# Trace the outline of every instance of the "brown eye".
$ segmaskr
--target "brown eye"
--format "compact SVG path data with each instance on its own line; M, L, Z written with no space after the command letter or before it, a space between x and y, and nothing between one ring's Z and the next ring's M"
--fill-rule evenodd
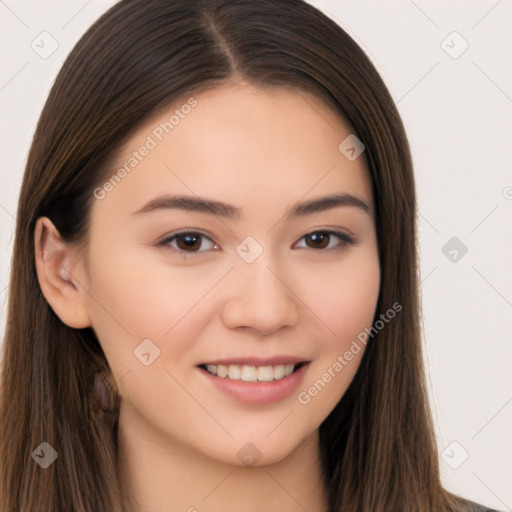
M326 231L316 231L303 236L301 240L305 240L305 245L299 246L301 248L333 250L341 249L348 245L357 243L352 236L342 232Z
M181 235L176 235L176 242L179 249L187 251L188 250L197 251L201 246L202 241L200 236L193 234L185 234Z
M312 244L312 248L323 248L327 246L330 240L330 235L327 233L320 232L316 233L313 233L305 236L306 244L309 240Z
M173 235L169 236L157 243L158 246L162 246L170 249L182 256L192 256L209 250L219 248L210 238L203 234L198 232L181 232Z

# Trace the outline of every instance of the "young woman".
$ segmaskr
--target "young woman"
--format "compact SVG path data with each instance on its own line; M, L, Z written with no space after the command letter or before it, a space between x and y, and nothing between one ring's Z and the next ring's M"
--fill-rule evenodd
M438 512L487 510L443 489L424 380L419 329L414 180L407 138L390 94L366 55L342 29L315 8L299 0L123 0L107 12L83 36L66 61L50 93L35 134L20 195L1 376L0 412L0 509L5 512L192 511Z

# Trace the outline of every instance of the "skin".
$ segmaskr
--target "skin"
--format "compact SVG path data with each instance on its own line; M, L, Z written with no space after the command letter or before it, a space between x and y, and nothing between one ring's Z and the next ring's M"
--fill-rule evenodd
M279 88L261 90L241 81L196 95L197 104L115 188L92 204L89 244L84 252L62 241L49 218L39 218L35 229L36 253L52 255L36 259L38 276L45 297L63 322L75 328L93 326L117 382L121 396L119 469L128 490L145 512L170 511L280 511L327 510L318 460L318 428L346 391L358 367L365 347L306 405L298 402L298 393L311 387L350 347L357 335L372 324L381 283L371 190L364 155L350 162L337 148L352 130L315 96ZM311 362L300 388L279 403L260 405L242 404L213 387L195 366L218 358L254 355L264 357L278 354L298 355ZM184 210L160 210L140 215L132 214L158 195L180 193L224 201L242 209L238 220ZM334 193L350 193L369 204L370 214L355 206L339 206L301 217L284 219L286 211L296 203ZM186 99L141 126L119 154L113 173L145 142L151 131L185 103ZM160 239L187 229L206 234L199 251L186 258L177 252L184 247L175 240L164 246L155 246ZM324 229L352 234L358 243L347 244L333 235L326 249L307 241L305 235ZM250 265L238 255L235 248L250 235L264 250ZM133 353L144 339L151 339L161 354L147 367ZM249 441L262 453L257 464L249 468L236 454Z

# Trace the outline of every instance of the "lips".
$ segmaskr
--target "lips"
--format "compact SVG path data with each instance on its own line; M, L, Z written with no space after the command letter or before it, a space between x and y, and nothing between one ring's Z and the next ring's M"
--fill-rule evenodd
M247 365L218 365L208 364L205 366L202 365L198 367L207 371L211 374L223 378L228 378L234 380L241 380L247 382L267 382L282 379L290 375L305 363L259 366Z
M281 379L288 376L297 370L303 365L310 362L295 356L275 356L270 358L248 357L241 358L219 359L200 364L198 367L208 372L221 378L226 378L248 382L254 382L261 381L266 382Z
M277 355L270 357L245 356L213 359L202 362L196 366L206 381L225 394L237 401L249 404L267 404L280 401L289 396L299 385L308 369L311 361L303 357L291 355Z
M208 363L198 365L199 374L204 381L236 401L248 404L259 405L274 403L286 399L297 389L309 368L309 361L289 358L255 359L259 361L263 361L265 366L260 366L241 364L217 365ZM285 361L296 360L301 362L273 365L265 364L272 360ZM253 358L236 359L222 360L224 362L240 361L247 362L256 360Z
M222 366L237 365L241 366L244 365L260 367L261 366L269 366L293 364L305 363L309 362L307 359L295 356L278 355L268 358L252 357L244 357L228 358L205 361L197 366L216 365L224 365Z

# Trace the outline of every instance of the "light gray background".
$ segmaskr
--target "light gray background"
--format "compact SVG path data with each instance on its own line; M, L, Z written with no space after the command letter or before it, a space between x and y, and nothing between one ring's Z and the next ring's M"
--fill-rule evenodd
M425 352L436 424L444 486L452 491L501 510L512 511L512 378L511 374L512 282L510 267L512 248L512 175L511 170L512 80L511 52L512 1L357 1L310 1L334 19L365 49L390 89L406 126L414 159L420 215L420 248ZM0 72L1 152L0 223L0 333L4 332L7 291L18 193L29 146L41 109L60 66L77 39L114 2L102 0L47 2L0 0L1 67ZM58 49L47 58L41 58L30 45L49 48L50 40L39 34L46 30L58 43ZM454 236L469 249L465 256L458 250L456 262L444 246Z

